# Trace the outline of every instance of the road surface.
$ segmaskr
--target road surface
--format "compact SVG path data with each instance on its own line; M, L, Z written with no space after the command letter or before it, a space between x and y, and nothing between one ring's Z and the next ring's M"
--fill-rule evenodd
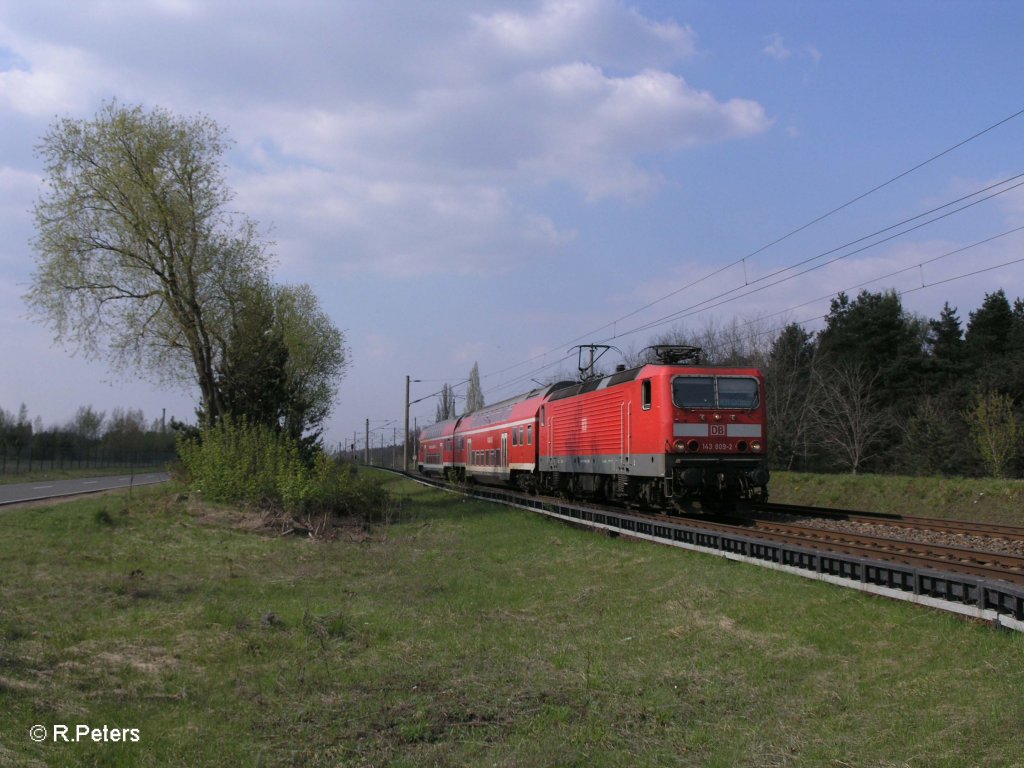
M135 473L134 478L128 474L94 478L40 481L27 483L0 485L0 506L17 503L63 496L84 494L102 491L169 481L169 475L165 472Z

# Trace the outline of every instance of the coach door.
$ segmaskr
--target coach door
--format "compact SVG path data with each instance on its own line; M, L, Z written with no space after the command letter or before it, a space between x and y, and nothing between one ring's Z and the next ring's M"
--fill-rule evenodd
M508 467L508 433L504 431L501 435L501 448L500 465L503 469Z

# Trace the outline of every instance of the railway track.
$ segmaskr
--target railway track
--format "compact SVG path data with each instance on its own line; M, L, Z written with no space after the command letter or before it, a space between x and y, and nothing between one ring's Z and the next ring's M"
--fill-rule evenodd
M948 541L964 543L970 546L986 546L993 542L1010 542L1012 550L1024 554L1024 527L1016 526L949 520L807 506L770 503L760 503L753 505L751 513L756 516L764 515L779 520L820 527L852 528L858 526L897 538L904 532L910 535L924 533L946 536Z
M771 504L757 505L749 516L722 518L678 517L528 495L498 488L478 486L456 488L440 481L407 475L417 481L530 510L571 523L739 560L884 596L914 602L976 618L1019 631L1024 631L1024 552L1012 551L1024 543L1024 529L849 511Z
M755 518L748 521L729 524L706 522L704 526L717 530L746 532L750 535L768 540L867 558L958 574L969 574L991 579L1000 579L1016 584L1024 585L1024 556L997 552L997 545L986 546L988 539L977 548L934 543L914 537L905 538L864 533L861 529L835 528L822 528L804 523L788 523ZM900 529L909 533L928 532L908 526ZM979 540L985 537L971 537Z

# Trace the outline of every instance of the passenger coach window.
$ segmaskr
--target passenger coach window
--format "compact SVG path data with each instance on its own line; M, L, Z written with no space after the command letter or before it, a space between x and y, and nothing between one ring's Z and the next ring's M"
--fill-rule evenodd
M533 441L533 425L529 424L526 428L526 433L527 445L532 445Z

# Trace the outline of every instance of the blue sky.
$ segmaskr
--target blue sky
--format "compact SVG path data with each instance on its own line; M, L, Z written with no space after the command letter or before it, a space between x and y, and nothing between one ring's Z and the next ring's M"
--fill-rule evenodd
M226 161L238 208L268 229L280 282L309 283L348 340L352 360L326 433L330 442L350 441L367 417L388 436L401 423L405 374L415 377L414 399L465 378L477 361L489 402L514 394L532 377L575 368L564 353L577 338L639 349L658 332L739 321L767 329L825 314L829 301L805 302L907 268L867 287L902 290L906 308L934 318L947 300L966 318L989 291L1024 297L1024 263L962 277L1024 256L1023 231L936 261L931 259L1024 225L1024 187L997 186L987 201L767 290L644 331L626 332L758 279L1024 172L1024 114L1011 120L806 229L697 285L690 285L1024 108L1024 68L1019 57L1024 5L1017 2L619 2L615 0L541 0L534 2L202 2L187 0L64 2L1 0L0 16L0 407L61 424L81 405L142 408L147 417L192 415L197 392L164 388L136 372L121 375L52 343L49 330L28 320L22 299L33 269L31 209L43 182L33 146L56 116L90 117L110 98L215 118L237 142ZM412 410L421 423L432 420L436 400L427 399Z

